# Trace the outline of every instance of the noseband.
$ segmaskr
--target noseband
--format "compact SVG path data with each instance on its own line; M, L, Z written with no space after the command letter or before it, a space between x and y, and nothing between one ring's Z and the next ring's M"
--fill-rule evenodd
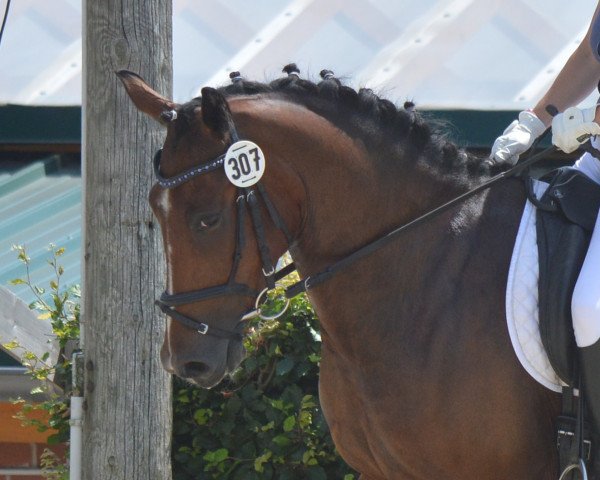
M259 314L261 301L267 292L275 288L276 282L293 271L293 264L276 271L266 239L260 203L264 205L272 222L285 236L289 244L293 240L283 220L262 185L258 182L250 188L238 188L236 199L237 216L235 249L228 281L224 284L177 294L170 294L165 291L155 303L165 314L203 335L209 335L232 340L242 340L242 334L237 330L243 321ZM226 296L239 296L255 298L255 309L245 314L238 323L233 331L225 330L182 314L175 307ZM246 242L244 225L248 210L249 211L262 263L262 271L266 287L261 293L246 285L236 282L236 276ZM154 169L158 184L162 187L168 189L176 188L198 176L223 167L226 153L207 163L192 168L173 177L165 178L160 174L160 165L162 148L154 156ZM233 144L240 140L234 127L231 135Z

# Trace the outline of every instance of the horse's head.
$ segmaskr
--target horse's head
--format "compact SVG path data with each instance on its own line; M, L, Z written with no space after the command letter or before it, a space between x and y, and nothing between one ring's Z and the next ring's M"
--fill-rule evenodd
M251 174L261 175L264 170L264 158L253 144L243 146L237 139L237 133L227 101L216 89L203 88L201 98L183 105L178 105L154 92L141 78L130 72L118 72L135 107L168 127L164 147L154 159L158 182L150 191L150 204L161 226L167 265L168 286L158 304L169 317L161 354L163 365L168 371L204 387L211 387L239 365L244 355L242 340L245 317L251 315L257 296L271 281L272 265L287 247L285 236L275 225L285 223L273 208L261 185L252 185ZM232 144L242 149L223 157ZM223 168L232 155L240 161Z

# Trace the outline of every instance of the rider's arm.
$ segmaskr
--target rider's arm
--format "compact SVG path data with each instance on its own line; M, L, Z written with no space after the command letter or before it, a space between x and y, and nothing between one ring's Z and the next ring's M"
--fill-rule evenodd
M569 107L576 105L586 98L597 86L600 79L600 63L592 48L598 49L598 45L592 46L591 42L593 26L599 20L600 6L600 1L596 8L592 21L584 39L573 53L549 89L533 109L533 113L543 122L545 126L549 126L552 120L551 115L546 110L546 106L553 105L560 113ZM600 108L596 113L596 122L600 121Z

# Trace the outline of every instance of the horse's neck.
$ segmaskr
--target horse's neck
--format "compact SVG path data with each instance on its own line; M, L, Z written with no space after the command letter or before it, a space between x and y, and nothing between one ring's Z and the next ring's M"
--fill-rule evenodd
M522 186L517 182L509 182L471 199L421 226L398 237L395 241L310 293L311 299L320 318L326 343L349 358L377 357L386 349L376 349L377 341L389 342L410 352L411 360L418 363L426 353L432 338L453 338L457 331L466 337L477 331L483 341L505 343L504 296L510 258L523 201ZM446 346L450 350L454 349L451 342Z
M309 273L330 263L334 259L339 259L449 200L467 188L446 179L437 177L430 171L405 159L399 159L395 164L393 159L382 169L359 144L343 137L339 143L333 146L320 158L313 157L313 163L307 170L305 183L309 192L310 209L311 217L304 230L304 235L298 245L302 258L308 257Z

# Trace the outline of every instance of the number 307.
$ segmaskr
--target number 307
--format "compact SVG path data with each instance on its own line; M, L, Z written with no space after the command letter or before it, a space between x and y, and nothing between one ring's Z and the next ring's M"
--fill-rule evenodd
M228 164L233 172L231 178L238 181L242 176L246 176L254 171L256 172L260 171L260 156L257 148L251 148L247 153L253 158L251 158L245 153L241 153L236 157L232 157L228 159Z

